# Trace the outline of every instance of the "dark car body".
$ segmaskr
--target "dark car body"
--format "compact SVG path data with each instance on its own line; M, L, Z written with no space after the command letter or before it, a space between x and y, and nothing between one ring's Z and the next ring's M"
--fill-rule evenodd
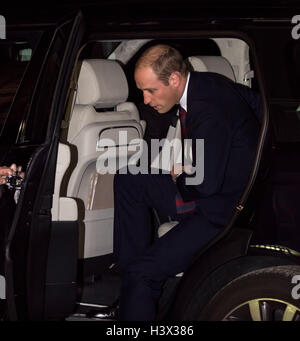
M256 158L248 185L230 222L222 234L202 251L195 263L171 289L166 291L161 302L161 319L165 319L176 298L175 318L181 318L180 306L191 290L190 283L202 281L217 268L246 256L261 257L249 266L248 257L243 269L256 269L263 265L262 257L269 265L282 264L299 264L300 240L299 222L300 158L300 57L299 20L293 18L300 13L300 7L296 1L288 1L238 5L235 1L222 3L186 1L182 4L176 1L104 1L84 3L62 3L43 8L6 8L0 14L6 18L6 43L18 42L9 49L0 40L2 51L12 51L5 58L13 63L4 67L0 78L15 79L9 99L2 99L0 156L1 166L16 163L22 167L26 175L16 204L13 192L4 188L1 199L1 274L5 281L5 295L1 298L6 302L3 316L9 320L48 320L65 319L77 311L80 296L102 273L112 263L111 252L104 253L98 257L88 256L77 259L81 241L80 228L80 216L71 219L53 220L53 207L59 143L67 131L77 77L76 66L81 58L106 58L122 41L140 39L170 42L181 48L186 57L197 54L215 54L214 49L206 40L210 38L233 38L246 42L249 48L249 62L254 73L251 87L260 93L262 104L261 133L259 138ZM124 67L129 85L129 99L137 104L141 101L132 77L136 55ZM28 48L32 50L30 60L22 66L12 54ZM105 288L99 287L103 297L96 302L105 304ZM67 193L61 190L59 197L68 198ZM10 76L19 67L18 76ZM162 223L161 216L153 225ZM73 205L76 200L70 198L69 204ZM0 89L7 89L4 81ZM101 46L101 53L96 49ZM92 306L92 298L88 303Z

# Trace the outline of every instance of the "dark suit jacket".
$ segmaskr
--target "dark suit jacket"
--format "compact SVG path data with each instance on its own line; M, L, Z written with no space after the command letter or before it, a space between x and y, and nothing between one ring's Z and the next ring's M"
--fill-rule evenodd
M198 209L213 223L220 225L225 225L231 216L248 181L254 159L258 141L259 129L259 121L251 109L248 102L241 94L241 90L232 82L222 75L208 72L204 73L192 72L190 78L187 96L187 114L186 119L187 133L186 138L192 139L193 147L193 163L195 167L196 156L195 139L204 139L204 181L197 185L186 185L186 178L190 176L183 172L177 179L177 186L182 196L184 201L196 200Z

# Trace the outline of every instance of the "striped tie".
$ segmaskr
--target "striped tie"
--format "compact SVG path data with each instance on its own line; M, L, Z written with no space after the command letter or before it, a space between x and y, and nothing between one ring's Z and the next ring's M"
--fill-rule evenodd
M185 137L187 132L186 123L186 115L187 113L184 108L180 107L179 110L179 115L181 126L181 133L182 141Z
M196 205L195 201L192 201L184 202L179 192L177 192L176 197L176 204L177 214L182 214L194 211ZM182 149L183 151L184 149L184 139L186 135L187 131L186 122L186 115L187 113L184 108L180 107L179 108L179 115L181 126ZM184 156L182 159L184 160Z

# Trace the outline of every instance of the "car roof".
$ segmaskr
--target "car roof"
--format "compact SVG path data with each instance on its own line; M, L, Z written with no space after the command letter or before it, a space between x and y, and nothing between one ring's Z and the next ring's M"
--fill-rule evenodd
M24 2L17 7L9 4L3 4L0 14L7 18L7 23L15 25L32 24L38 25L45 24L50 25L59 21L62 17L67 15L74 11L81 10L89 26L95 29L108 22L110 26L119 25L129 26L132 25L143 24L148 26L178 21L187 22L199 21L205 23L217 23L221 21L234 21L253 22L253 20L266 21L281 22L285 20L290 22L293 16L300 14L300 4L298 0L283 0L279 1L271 0L263 0L259 1L253 0L224 0L221 2L218 0L186 0L182 1L174 0L115 0L69 1L64 0L60 1L51 1L51 4L39 4L35 3L33 8L28 1Z

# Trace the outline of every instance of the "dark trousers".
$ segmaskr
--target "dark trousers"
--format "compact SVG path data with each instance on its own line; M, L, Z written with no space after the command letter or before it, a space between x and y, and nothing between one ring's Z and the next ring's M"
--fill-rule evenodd
M120 297L120 320L127 321L146 321L155 320L157 303L164 281L169 277L186 270L188 266L202 247L220 232L220 228L213 225L204 217L199 209L193 213L178 216L176 212L175 197L177 192L177 188L169 174L159 175L145 174L116 174L114 184L115 215L114 220L114 254L116 262L121 268L123 276ZM180 222L172 230L153 242L150 215L150 208L154 208L163 214L167 215Z

